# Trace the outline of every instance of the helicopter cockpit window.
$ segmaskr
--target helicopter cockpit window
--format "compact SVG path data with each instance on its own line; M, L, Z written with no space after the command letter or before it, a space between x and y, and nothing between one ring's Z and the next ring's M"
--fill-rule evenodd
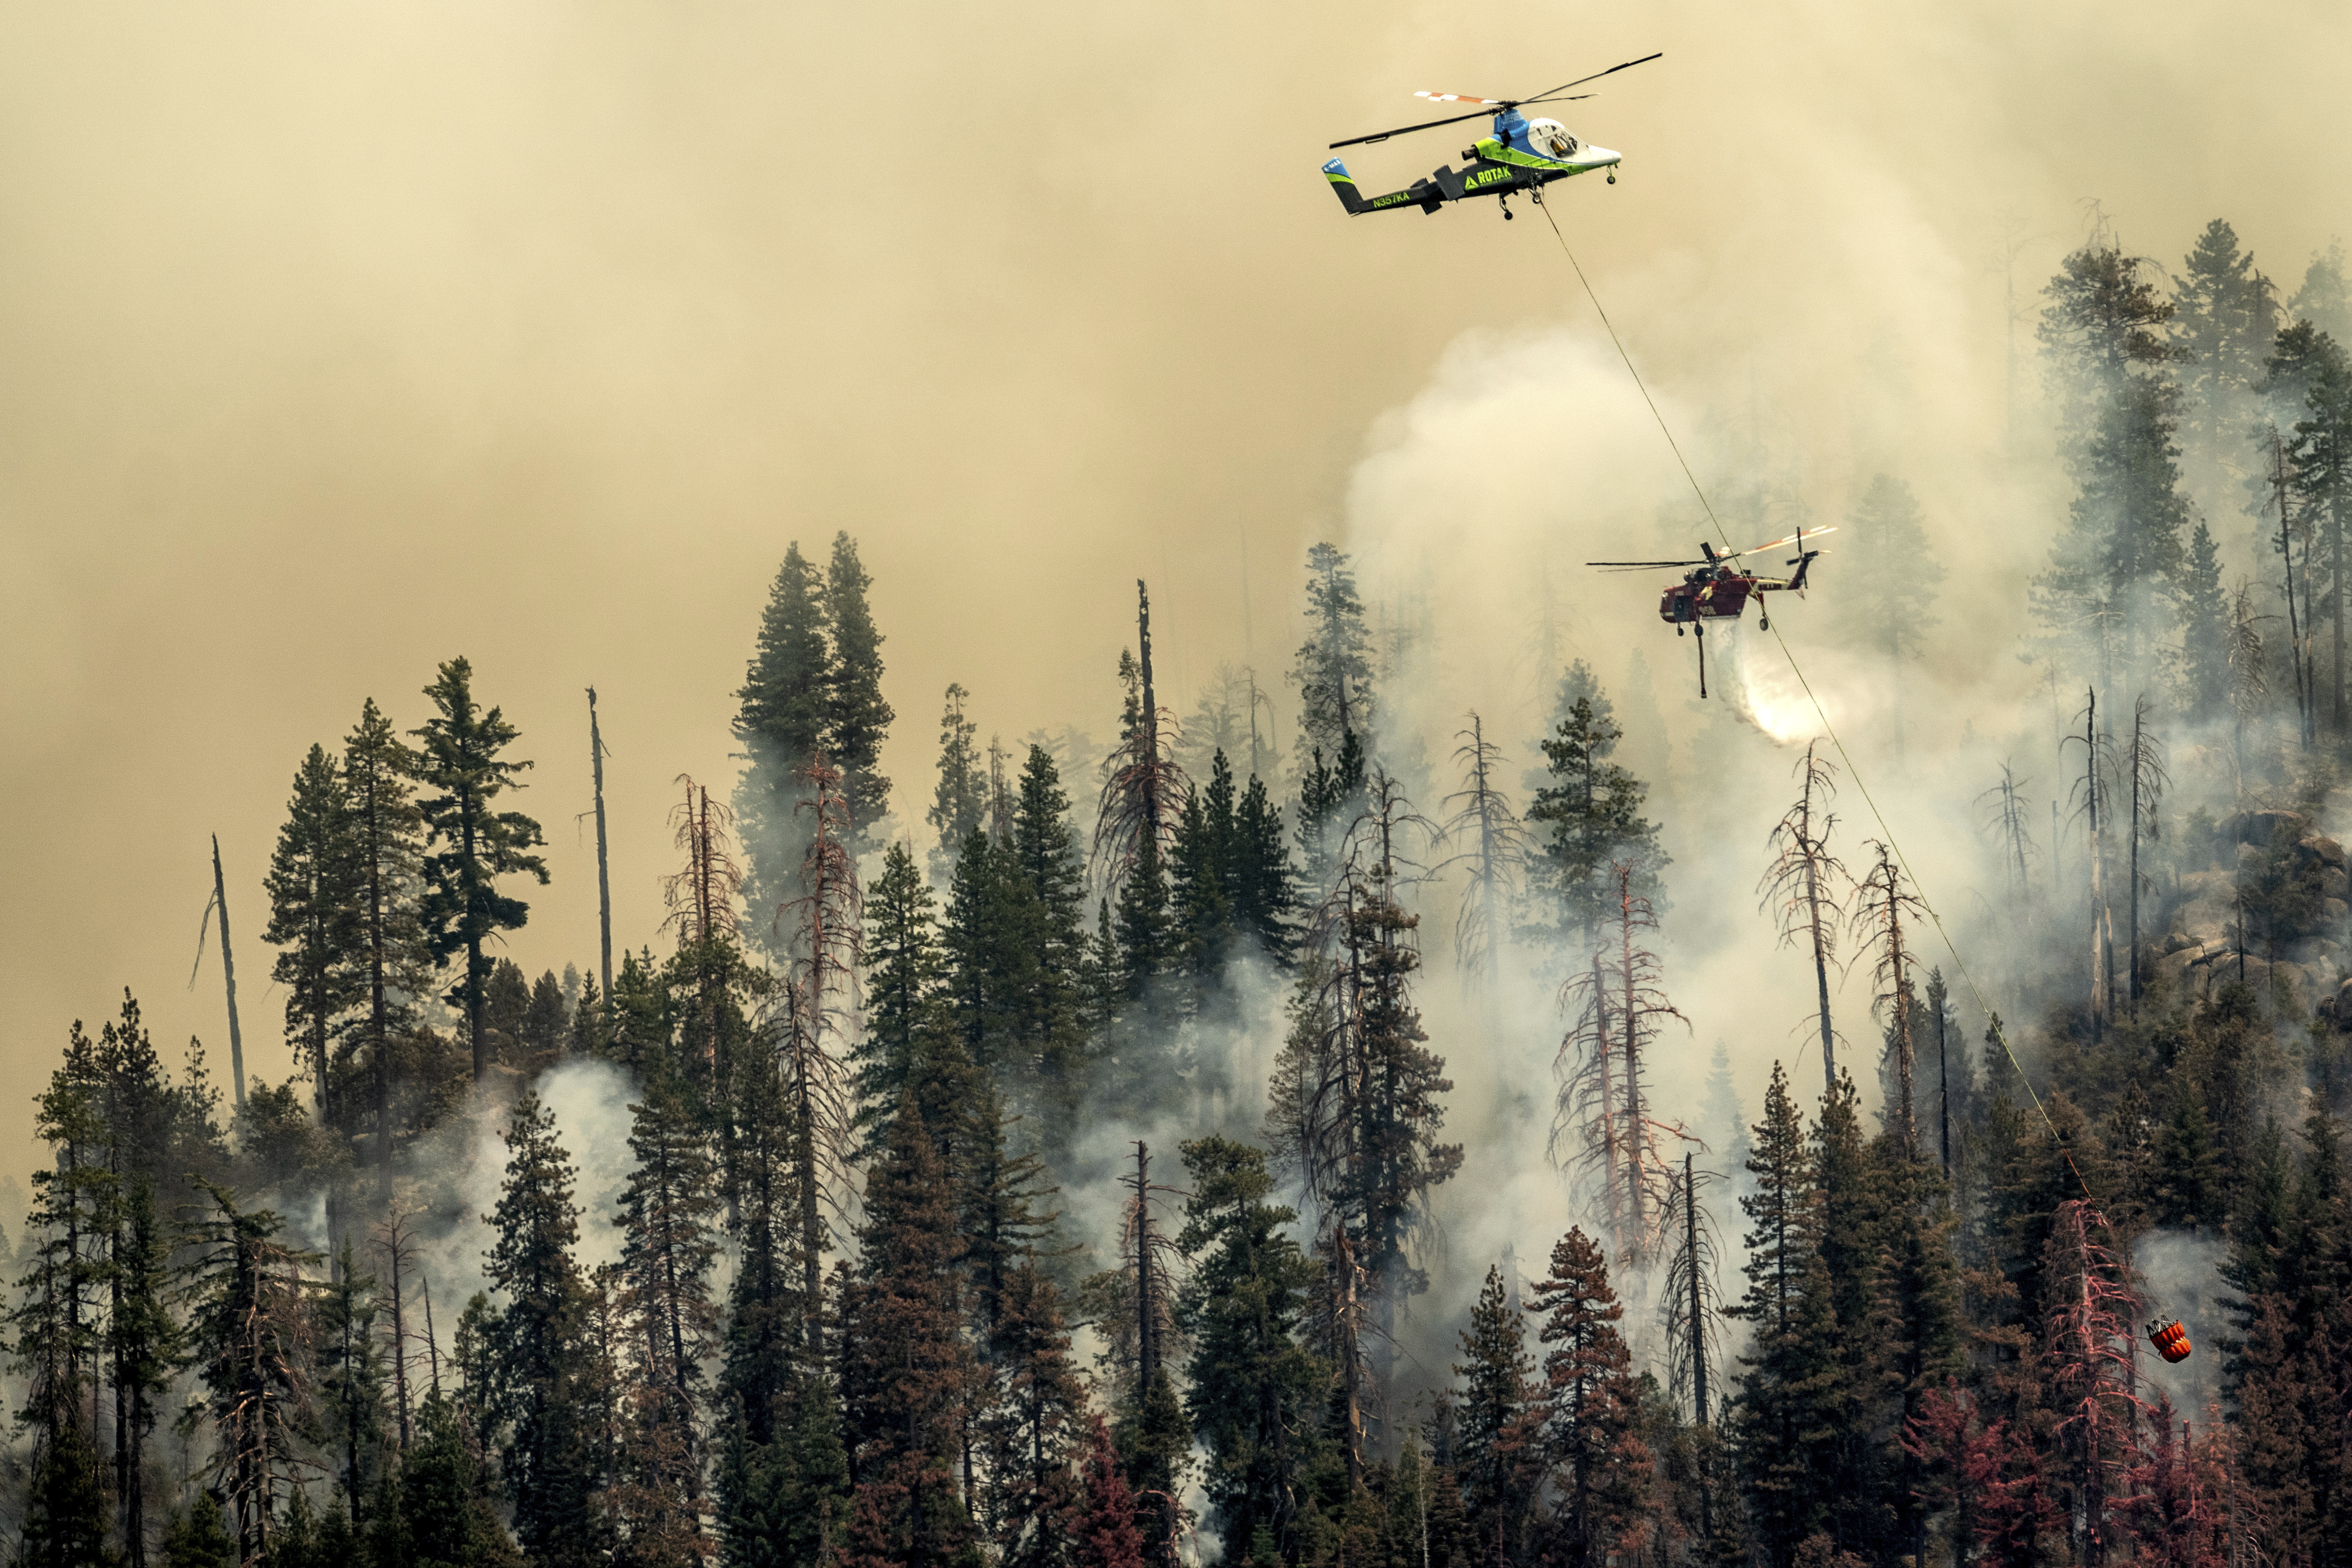
M1572 157L1579 149L1579 142L1559 122L1548 119L1533 121L1528 128L1529 144L1537 153L1557 158Z

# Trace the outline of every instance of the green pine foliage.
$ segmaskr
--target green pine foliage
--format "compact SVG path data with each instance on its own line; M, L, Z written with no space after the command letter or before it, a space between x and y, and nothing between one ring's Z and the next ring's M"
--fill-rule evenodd
M516 1101L503 1134L509 1158L499 1200L488 1220L494 1233L483 1276L504 1297L504 1305L484 1323L482 1394L487 1418L499 1437L499 1469L513 1506L515 1532L526 1552L538 1558L574 1562L591 1549L585 1414L575 1397L584 1285L575 1257L580 1211L574 1197L575 1169L557 1137L553 1115L530 1092Z
M2053 539L2049 567L2034 580L2030 600L2053 652L2096 672L2105 687L2117 670L2136 671L2173 629L2168 593L2184 567L2189 504L2179 492L2176 443L2181 390L2168 370L2181 355L2168 335L2177 308L2157 288L2154 265L2101 236L2068 256L2044 292L2049 302L2038 330L2059 415L2059 455L2077 489L2064 527Z
M1192 792L1179 822L1171 858L1174 918L1181 943L1180 963L1193 973L1215 976L1241 952L1251 948L1280 965L1287 962L1296 938L1297 874L1283 837L1280 821L1263 780L1253 777L1239 793L1226 754L1220 749L1211 758L1208 784Z
M1207 1458L1201 1482L1221 1535L1230 1542L1266 1542L1281 1562L1295 1560L1299 1549L1291 1497L1319 1447L1317 1436L1331 1371L1301 1342L1303 1323L1318 1268L1286 1231L1297 1213L1269 1201L1275 1189L1263 1151L1212 1137L1185 1143L1181 1150L1192 1188L1177 1245L1192 1265L1177 1303L1179 1321L1193 1346L1187 1368L1186 1414Z
M1900 591L1869 595L1858 608L1854 624L1864 635L1872 653L1892 670L1920 657L1927 635L1939 623L1935 609L1937 589L1947 574L1932 551L1922 511L1908 482L1885 472L1873 475L1849 517L1853 548L1870 581L1901 585Z
M494 807L530 763L509 761L500 754L520 735L496 707L484 710L473 695L471 664L462 657L440 666L437 681L425 689L437 711L415 734L420 742L416 777L430 795L418 804L436 847L425 860L426 889L422 911L429 949L438 963L462 952L465 965L446 1000L464 1008L476 1081L488 1077L490 1064L484 993L494 964L483 950L499 932L521 929L529 916L526 903L499 889L499 878L528 874L543 885L549 880L543 858L526 852L543 842L539 824L524 814Z
M296 775L286 824L281 829L265 881L271 912L263 939L280 949L270 974L285 990L287 1035L311 1082L324 1120L328 1101L330 1046L352 996L361 933L352 805L341 772L323 746L313 744Z
M840 1369L845 1437L856 1483L851 1551L902 1562L912 1556L938 1564L975 1564L980 1548L974 1521L961 1501L957 1477L963 1431L979 1378L972 1349L960 1332L965 1245L957 1222L952 1182L918 1105L902 1104L892 1120L889 1144L868 1178L859 1266L843 1302L844 1343Z
M1549 775L1536 791L1526 818L1544 835L1528 877L1535 913L1534 931L1569 938L1572 953L1593 952L1614 890L1611 867L1622 862L1633 869L1632 891L1662 908L1658 878L1669 860L1658 844L1658 827L1641 815L1649 787L1610 759L1622 737L1596 687L1591 695L1578 695L1542 747Z
M1291 676L1301 699L1294 760L1302 774L1312 766L1315 752L1338 760L1349 737L1367 737L1376 733L1376 708L1370 638L1349 556L1328 542L1317 542L1307 552L1306 605L1308 637L1297 651Z
M832 640L829 679L824 695L823 744L829 760L842 769L853 834L861 847L871 847L873 827L887 814L891 781L877 771L881 752L896 713L882 694L883 637L867 600L873 579L862 564L855 540L844 530L834 539L824 589L824 605Z

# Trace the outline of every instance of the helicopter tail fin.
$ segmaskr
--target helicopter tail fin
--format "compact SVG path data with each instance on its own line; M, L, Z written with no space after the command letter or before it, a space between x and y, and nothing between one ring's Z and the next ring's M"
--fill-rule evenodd
M1339 159L1335 158L1323 165L1323 171L1347 212L1352 216L1370 210L1360 194L1354 180Z

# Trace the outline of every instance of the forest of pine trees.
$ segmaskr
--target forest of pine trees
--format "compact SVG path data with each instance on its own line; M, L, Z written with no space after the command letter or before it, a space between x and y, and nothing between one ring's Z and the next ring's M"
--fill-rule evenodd
M2171 276L2099 229L2049 283L2040 335L2070 503L2032 589L2064 776L1914 783L1984 822L1982 885L2002 898L2000 957L1961 973L1898 846L1837 814L1854 780L1822 744L1752 784L1790 803L1769 843L1726 845L1817 1009L1794 1021L1697 1011L1675 966L1664 779L1628 764L1667 752L1651 696L1615 702L1583 659L1545 670L1546 726L1513 768L1487 720L1461 714L1456 777L1433 786L1395 650L1378 646L1349 553L1318 542L1302 563L1304 639L1280 695L1231 667L1181 721L1138 583L1133 643L1102 677L1109 748L982 742L978 698L949 685L932 787L898 792L877 770L896 717L856 542L839 533L824 565L790 547L756 629L732 731L747 763L728 800L682 777L670 832L669 921L626 942L611 979L526 973L497 952L549 876L526 799L533 747L464 657L296 757L261 924L294 1076L223 1084L201 1044L167 1063L128 991L94 1034L75 1021L36 1111L44 1153L14 1255L5 1516L26 1564L302 1568L721 1563L732 1568L1548 1568L2143 1563L2326 1568L2352 1562L2352 967L2346 851L2322 831L2352 755L2345 626L2352 464L2352 308L2340 252L2320 257L2287 299L2217 221ZM1526 1023L1496 1000L1507 980L1553 996L1521 1152L1497 1150L1453 1075ZM1444 1217L1486 1207L1543 1143L1565 1226L1520 1217L1500 1260L1452 1244ZM1899 475L1856 485L1861 547L1920 558L1923 505ZM609 1085L626 1175L608 1202L559 1109ZM2208 1402L2170 1404L2143 1331L2189 1315ZM1916 662L1934 617L1856 621L1873 660ZM1433 1027L1431 987L1461 981L1486 1009L1476 1030ZM1741 1108L1732 1063L1772 1059L1759 1107ZM497 1166L478 1202L459 1178L469 1149Z

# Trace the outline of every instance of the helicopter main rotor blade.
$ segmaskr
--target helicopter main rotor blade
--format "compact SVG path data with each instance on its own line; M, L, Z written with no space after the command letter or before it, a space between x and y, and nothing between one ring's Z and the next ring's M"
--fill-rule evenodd
M1707 563L1700 560L1680 560L1675 561L1618 562L1585 562L1586 566L1613 569L1647 569L1699 565Z
M1489 118L1487 110L1480 109L1464 114L1328 143L1330 151L1352 145L1382 142L1394 135L1404 134L1472 120Z
M1531 98L1517 100L1477 100L1485 107L1468 113L1335 142L1328 145L1329 150L1383 142L1395 135L1406 134L1486 116L1487 107L1509 110L1527 103L1552 100L1571 88L1663 57L1663 50L1560 85ZM1433 101L1474 101L1464 95L1417 92L1415 96L1427 98Z
M1801 529L1799 532L1741 551L1730 552L1735 555L1759 553L1797 542L1801 539L1811 539L1836 531L1836 525L1825 525L1818 528L1811 527Z
M1515 100L1520 103L1541 101L1569 89L1663 57L1663 50L1641 58L1622 63L1597 73L1565 83L1528 99Z

